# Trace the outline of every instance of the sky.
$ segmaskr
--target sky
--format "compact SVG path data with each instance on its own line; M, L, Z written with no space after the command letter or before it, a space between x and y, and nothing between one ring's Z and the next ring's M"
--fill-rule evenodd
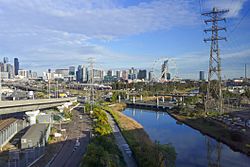
M48 69L65 68L72 65L76 66L88 63L88 58L93 57L95 61L95 67L107 69L123 69L133 67L143 69L148 69L159 70L163 59L169 58L171 68L174 74L184 78L197 78L200 70L207 72L208 66L210 43L204 43L203 39L210 37L209 33L204 33L202 29L209 28L209 25L204 24L204 19L209 19L200 14L209 11L214 7L221 9L229 9L228 13L223 16L228 20L225 23L221 21L220 26L227 27L227 32L220 32L220 35L227 37L227 42L223 41L219 42L222 65L222 78L232 78L244 76L244 64L247 64L249 73L250 73L250 0L73 0L0 0L0 58L2 62L3 57L9 57L10 63L13 63L13 57L19 58L21 68L36 71L40 73Z

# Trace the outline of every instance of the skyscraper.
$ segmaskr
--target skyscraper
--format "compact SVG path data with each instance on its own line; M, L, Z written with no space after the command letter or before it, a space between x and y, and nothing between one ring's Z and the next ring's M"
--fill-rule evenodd
M8 57L4 57L3 60L3 61L5 64L8 63Z
M76 81L79 82L84 82L84 83L88 81L88 75L87 77L88 74L87 69L84 65L80 66L82 65L79 65L76 72Z
M83 81L83 77L82 73L83 71L81 65L79 65L76 72L76 81L78 82L82 82Z
M74 66L70 66L69 69L69 74L70 76L74 76L75 74L75 67Z
M142 79L146 80L147 74L146 70L139 70L138 76L137 77L138 79Z
M161 78L165 80L169 80L168 77L169 70L168 67L168 60L165 60L163 64L162 65L162 77Z
M153 71L149 71L148 75L148 79L149 81L153 81Z
M19 65L19 63L18 58L14 58L14 75L18 75Z
M200 71L199 74L199 80L201 81L205 80L205 76L204 71Z
M112 70L108 70L107 72L107 76L113 76L113 71Z

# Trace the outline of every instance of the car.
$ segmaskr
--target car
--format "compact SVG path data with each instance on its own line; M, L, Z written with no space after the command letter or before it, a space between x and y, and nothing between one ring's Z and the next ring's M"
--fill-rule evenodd
M247 122L245 123L248 128L250 128L250 119L245 121Z
M80 142L79 139L77 139L75 145L75 147L79 147L80 146Z

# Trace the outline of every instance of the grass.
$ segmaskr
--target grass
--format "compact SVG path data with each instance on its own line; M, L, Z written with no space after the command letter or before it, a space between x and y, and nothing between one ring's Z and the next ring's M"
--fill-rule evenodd
M168 145L164 145L165 149L161 149L163 145L156 144L152 142L147 133L146 133L141 125L132 119L126 116L122 113L121 112L126 105L122 104L118 103L120 104L115 104L108 107L106 105L105 110L107 111L112 115L120 128L122 133L133 152L138 165L138 166L143 167L149 166L152 167L160 166L158 167L164 166L163 162L166 154L168 156L169 160L168 166L174 166L174 162L176 157L176 155L175 151L172 146ZM160 152L158 151L161 150Z

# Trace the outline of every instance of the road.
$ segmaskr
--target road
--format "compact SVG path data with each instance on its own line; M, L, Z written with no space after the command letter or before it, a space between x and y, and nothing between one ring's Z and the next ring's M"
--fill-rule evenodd
M81 120L79 114L83 109L81 105L71 112L73 112L73 118L67 129L68 135L67 140L66 140L58 154L55 156L54 160L50 163L49 167L78 167L86 150L87 146L89 142L90 126L91 128L90 122L91 122L88 116L84 114L83 113L82 118ZM76 140L80 141L80 146L76 148Z

